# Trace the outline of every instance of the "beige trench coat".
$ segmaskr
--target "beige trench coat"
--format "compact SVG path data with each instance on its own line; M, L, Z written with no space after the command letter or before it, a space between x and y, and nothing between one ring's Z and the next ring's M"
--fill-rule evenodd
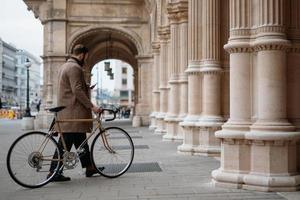
M58 106L65 106L67 107L58 113L58 119L62 120L65 119L92 119L92 113L91 109L93 105L90 100L89 96L89 89L85 82L84 75L82 68L76 61L75 59L71 58L65 63L61 66L58 72L58 89L57 87L58 95ZM64 122L59 124L60 128L62 132L91 132L93 124L92 122Z

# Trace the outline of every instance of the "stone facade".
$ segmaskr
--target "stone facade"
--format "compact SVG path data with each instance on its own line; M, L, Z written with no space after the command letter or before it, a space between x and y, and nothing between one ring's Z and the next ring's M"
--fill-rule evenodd
M212 156L221 156L220 168L212 172L212 179L216 186L230 187L268 191L291 191L300 189L300 111L300 72L298 68L300 61L300 2L296 0L128 0L97 0L93 1L77 0L26 0L27 5L41 20L45 28L44 69L44 107L55 105L55 80L57 68L64 62L66 56L75 44L83 43L91 49L91 56L86 68L86 79L88 83L92 66L97 62L109 57L124 60L133 66L135 82L135 116L132 123L137 126L150 124L155 134L161 134L163 140L171 141L176 140L183 141L176 151L181 154ZM105 52L108 41L114 41L109 56Z

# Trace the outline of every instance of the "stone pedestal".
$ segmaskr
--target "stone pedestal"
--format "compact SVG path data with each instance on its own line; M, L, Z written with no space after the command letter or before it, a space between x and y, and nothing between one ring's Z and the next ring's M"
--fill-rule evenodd
M22 130L34 130L34 117L23 117L22 120Z

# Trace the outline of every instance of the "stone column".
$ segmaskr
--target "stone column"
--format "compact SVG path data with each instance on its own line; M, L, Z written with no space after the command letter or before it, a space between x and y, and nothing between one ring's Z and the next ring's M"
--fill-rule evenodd
M160 46L159 42L153 42L152 45L153 56L154 58L152 75L152 85L153 89L152 91L153 95L152 102L152 109L153 111L150 116L151 120L151 124L149 128L149 129L154 130L157 128L157 124L156 117L159 111L159 101L160 103L159 94L159 70L160 52Z
M287 121L286 110L286 49L289 48L289 43L286 39L284 25L285 17L283 0L260 0L255 2L251 10L253 15L258 16L258 24L254 31L250 31L250 8L251 1L239 0L241 1L230 0L230 25L231 29L229 43L224 47L230 52L230 120L223 126L223 130L216 132L216 136L221 138L221 165L220 169L213 171L212 175L216 185L263 191L289 191L296 190L299 185L300 176L297 176L296 143L299 138L300 134L296 132L292 132L295 128ZM254 34L251 38L256 38L254 42L250 43L250 32ZM251 126L253 120L257 121Z
M158 31L159 35L160 43L160 63L159 67L160 77L159 89L160 93L160 110L156 118L157 118L157 128L155 131L156 134L165 134L166 132L166 126L164 120L165 117L168 109L168 89L167 85L168 73L168 51L167 44L170 37L170 27L168 26L161 26Z
M138 102L136 106L136 110L135 115L133 119L133 126L135 127L142 126L146 126L150 124L149 115L150 117L151 103L151 99L152 89L151 84L152 70L151 66L153 66L153 60L152 56L142 55L144 56L137 56L139 76L138 75L139 82L138 80L139 86L139 95Z
M179 72L178 81L180 85L180 100L179 111L179 115L178 117L180 122L182 122L187 115L188 111L188 78L186 72L188 65L188 1L183 1L183 7L182 11L178 15L179 20L180 40L180 52ZM178 133L177 138L179 139L183 139L183 130L181 126L179 126L178 129Z
M215 131L220 130L223 120L221 116L221 76L222 68L221 70L220 50L221 46L220 33L220 0L203 0L202 16L203 24L202 38L203 41L202 46L203 56L202 60L201 71L203 76L202 107L202 115L197 125L200 129L199 137L200 144L197 150L199 154L211 156L218 156L220 153L220 141L214 135Z
M202 31L202 22L201 18L202 6L202 1L196 0L189 0L188 3L188 64L188 68L186 71L188 78L188 115L184 119L184 121L179 124L182 128L183 132L183 144L178 147L178 152L188 154L195 154L195 150L199 145L199 127L196 126L197 121L199 120L202 108L201 107L201 87L202 89L201 80L201 74L200 70L202 53L201 45L202 43L202 39L201 35Z
M249 42L250 36L250 0L229 0L230 18L230 37L228 42L225 46L225 48L230 54L230 118L223 126L221 131L218 131L214 134L221 139L221 167L217 170L213 171L212 175L216 185L226 186L230 186L239 188L243 182L243 174L249 173L250 165L250 146L244 139L246 132L248 131L251 124L251 55L252 49Z
M177 138L178 132L178 125L179 121L178 117L179 111L180 99L176 98L180 95L180 86L178 81L179 69L179 63L181 55L179 54L181 49L180 44L180 36L178 20L178 15L179 11L178 6L179 2L174 3L168 3L168 15L170 23L170 42L171 40L170 49L171 53L170 78L168 83L170 87L168 108L168 112L165 118L166 126L166 135L162 136L164 140L175 140L179 138Z
M286 14L285 9L286 1L282 0L269 0L268 4L264 1L260 0L258 3L259 10L258 14L259 18L259 25L257 31L256 40L253 45L257 54L257 75L256 79L258 87L256 93L258 101L257 102L257 120L251 127L251 131L246 134L245 138L251 141L251 164L250 173L244 176L244 188L249 189L255 189L269 191L291 191L299 189L300 179L297 169L297 145L296 141L299 140L300 132L294 132L295 127L288 122L286 109L287 105L287 89L286 85L287 81L287 59L287 50L290 46L290 42L286 38L286 28L285 30Z
M300 129L300 93L298 92L300 87L300 79L297 77L300 77L300 68L298 67L300 64L300 42L296 39L300 37L300 14L299 10L300 6L300 1L292 1L286 5L291 7L290 14L290 25L288 33L289 39L293 41L292 46L289 50L287 60L287 89L288 87L287 96L287 112L289 120L298 129ZM300 172L300 158L299 161L299 168L298 172ZM300 147L299 152L300 154Z

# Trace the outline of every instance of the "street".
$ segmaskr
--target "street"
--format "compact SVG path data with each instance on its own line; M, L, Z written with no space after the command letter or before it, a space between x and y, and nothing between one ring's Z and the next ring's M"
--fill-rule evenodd
M137 128L130 127L130 121L122 120L111 123L115 126L120 126L126 130L132 137L136 147L133 167L127 173L120 177L115 179L110 179L99 176L91 178L86 178L80 164L75 169L64 172L66 176L70 176L72 180L68 182L55 183L51 183L41 188L35 189L29 189L23 188L13 182L9 176L6 167L6 155L9 147L16 137L23 133L20 120L0 120L0 129L1 141L0 139L1 153L0 186L1 200L106 200L113 200L117 199L128 200L145 199L177 200L188 200L205 199L209 200L250 199L284 199L282 196L275 193L269 193L232 189L216 188L212 185L210 175L211 171L219 167L219 161L214 158L198 156L191 156L181 155L176 152L176 148L181 143L171 142L163 142L160 135L155 135L147 127ZM289 193L288 196L292 197L300 193Z

